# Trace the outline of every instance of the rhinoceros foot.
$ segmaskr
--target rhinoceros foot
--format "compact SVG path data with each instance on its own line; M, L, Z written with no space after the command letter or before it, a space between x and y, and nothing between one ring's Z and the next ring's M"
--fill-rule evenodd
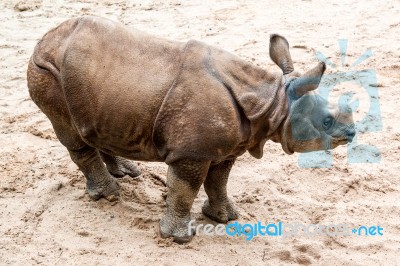
M98 200L103 197L105 198L109 201L114 201L118 199L119 198L119 194L120 186L117 181L113 178L110 178L106 180L108 182L104 182L100 184L87 183L87 191L90 198L94 200Z
M163 238L167 238L172 237L174 242L181 244L186 243L191 241L195 233L195 231L189 232L189 230L188 225L190 221L190 217L185 218L171 217L168 218L168 214L160 220L159 227L159 232L161 237Z
M112 176L119 178L128 175L134 178L135 177L139 176L141 173L136 163L130 160L117 156L112 156L101 152L101 156L103 160L106 165L107 169Z
M203 214L215 221L221 223L226 223L231 220L234 220L238 218L238 213L234 208L231 202L228 201L223 203L212 206L209 204L209 200L206 200L203 205L202 210Z
M118 163L119 164L109 166L107 164L107 168L110 173L111 174L115 177L119 178L128 175L132 177L137 177L142 174L141 173L136 163L128 160L127 159L119 158L120 159Z

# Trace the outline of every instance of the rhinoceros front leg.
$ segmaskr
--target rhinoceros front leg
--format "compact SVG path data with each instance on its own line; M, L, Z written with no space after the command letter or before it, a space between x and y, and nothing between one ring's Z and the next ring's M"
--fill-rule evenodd
M229 199L227 195L227 183L229 174L235 160L227 160L215 165L212 165L209 170L208 174L204 183L204 187L206 192L208 196L208 200L205 201L202 210L203 213L211 219L218 222L223 223L233 220L238 218L238 214L233 205Z
M141 173L136 163L130 160L117 156L112 156L102 152L100 152L101 157L105 164L109 172L109 173L118 178L119 177L123 177L124 175L128 175L132 177L136 177L140 175Z
M112 201L117 199L119 195L119 189L120 187L118 183L110 174L107 170L103 163L97 150L89 146L85 146L77 150L68 149L72 160L76 163L85 176L87 183L87 191L89 195L92 199L97 200L104 196L108 200Z
M194 200L198 193L200 187L204 181L209 168L210 162L203 162L188 160L183 160L169 165L167 177L167 184L168 190L166 202L167 204L167 210L160 222L160 233L162 237L173 237L175 242L182 243L190 241L193 236L193 232L189 232L188 225L191 219L190 211Z

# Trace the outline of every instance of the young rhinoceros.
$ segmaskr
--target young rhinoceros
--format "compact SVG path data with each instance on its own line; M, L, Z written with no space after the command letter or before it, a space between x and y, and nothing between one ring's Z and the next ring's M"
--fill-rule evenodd
M322 62L302 76L294 72L286 39L278 35L270 35L270 57L282 69L283 74L273 74L249 63L228 52L198 41L178 42L155 37L100 17L83 17L66 21L46 34L37 45L29 63L27 76L29 91L32 99L49 118L59 140L68 150L72 159L79 167L87 179L87 191L90 197L96 200L102 197L112 200L119 196L119 184L112 176L120 177L126 174L134 177L140 174L136 164L129 160L160 161L169 164L167 179L168 192L166 213L159 223L162 237L173 237L178 242L190 241L192 233L188 229L191 207L202 183L209 198L203 205L203 213L215 221L224 223L239 216L228 198L226 189L229 172L236 158L247 151L256 158L262 157L264 143L269 139L280 143L287 154L331 148L351 141L355 133L350 109L346 106L330 107L325 100L311 92L317 88L325 67Z

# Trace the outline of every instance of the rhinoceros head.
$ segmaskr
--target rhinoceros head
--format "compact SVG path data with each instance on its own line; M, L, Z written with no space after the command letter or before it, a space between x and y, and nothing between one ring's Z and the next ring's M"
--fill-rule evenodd
M339 145L351 142L355 134L354 124L352 114L352 109L346 104L332 104L315 92L318 87L323 74L325 70L325 63L321 62L315 67L303 74L295 71L293 65L289 51L289 46L287 40L281 36L273 34L270 39L270 58L280 67L283 72L289 112L283 123L280 135L280 141L284 150L288 153L299 152L305 152L330 149L337 147Z

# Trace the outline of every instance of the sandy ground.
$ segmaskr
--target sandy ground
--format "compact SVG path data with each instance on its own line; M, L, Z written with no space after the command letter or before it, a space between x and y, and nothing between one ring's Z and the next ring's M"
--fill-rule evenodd
M400 6L399 1L356 1L215 1L139 1L135 2L82 0L78 1L19 1L2 0L0 4L0 264L71 264L100 265L105 264L162 265L287 265L291 264L320 265L400 265L400 178L400 131L399 92L397 85L400 81ZM298 155L286 156L278 144L266 143L263 159L257 160L246 154L240 158L233 168L229 184L229 192L240 213L240 222L293 222L326 224L333 223L348 223L354 225L381 225L384 229L384 236L310 237L297 237L284 239L275 237L258 237L246 242L243 237L216 237L198 236L190 244L178 245L158 238L156 232L157 224L165 208L164 198L165 188L154 176L166 176L166 165L161 163L139 163L144 174L135 181L125 176L121 181L123 198L114 205L105 200L91 201L85 193L84 177L70 159L65 148L57 141L50 123L30 99L26 84L26 66L36 42L50 29L67 19L86 14L100 15L160 36L179 40L198 39L224 48L260 66L276 70L268 56L268 39L270 33L277 32L285 35L290 42L292 55L296 68L302 71L309 69L316 61L315 52L320 51L337 65L341 66L338 38L348 38L346 65L338 69L344 71L369 47L374 55L353 69L373 69L377 72L379 97L383 126L382 131L359 133L358 142L373 145L381 151L381 162L377 164L347 164L346 146L333 151L333 167L328 169L301 168L298 164ZM201 206L206 197L202 188L193 206L193 216L201 223L211 223L201 213ZM369 104L363 100L355 116L358 120L364 116ZM365 99L365 91L361 88L353 88L358 99ZM337 69L328 68L327 73L334 73ZM343 91L352 89L343 85Z

